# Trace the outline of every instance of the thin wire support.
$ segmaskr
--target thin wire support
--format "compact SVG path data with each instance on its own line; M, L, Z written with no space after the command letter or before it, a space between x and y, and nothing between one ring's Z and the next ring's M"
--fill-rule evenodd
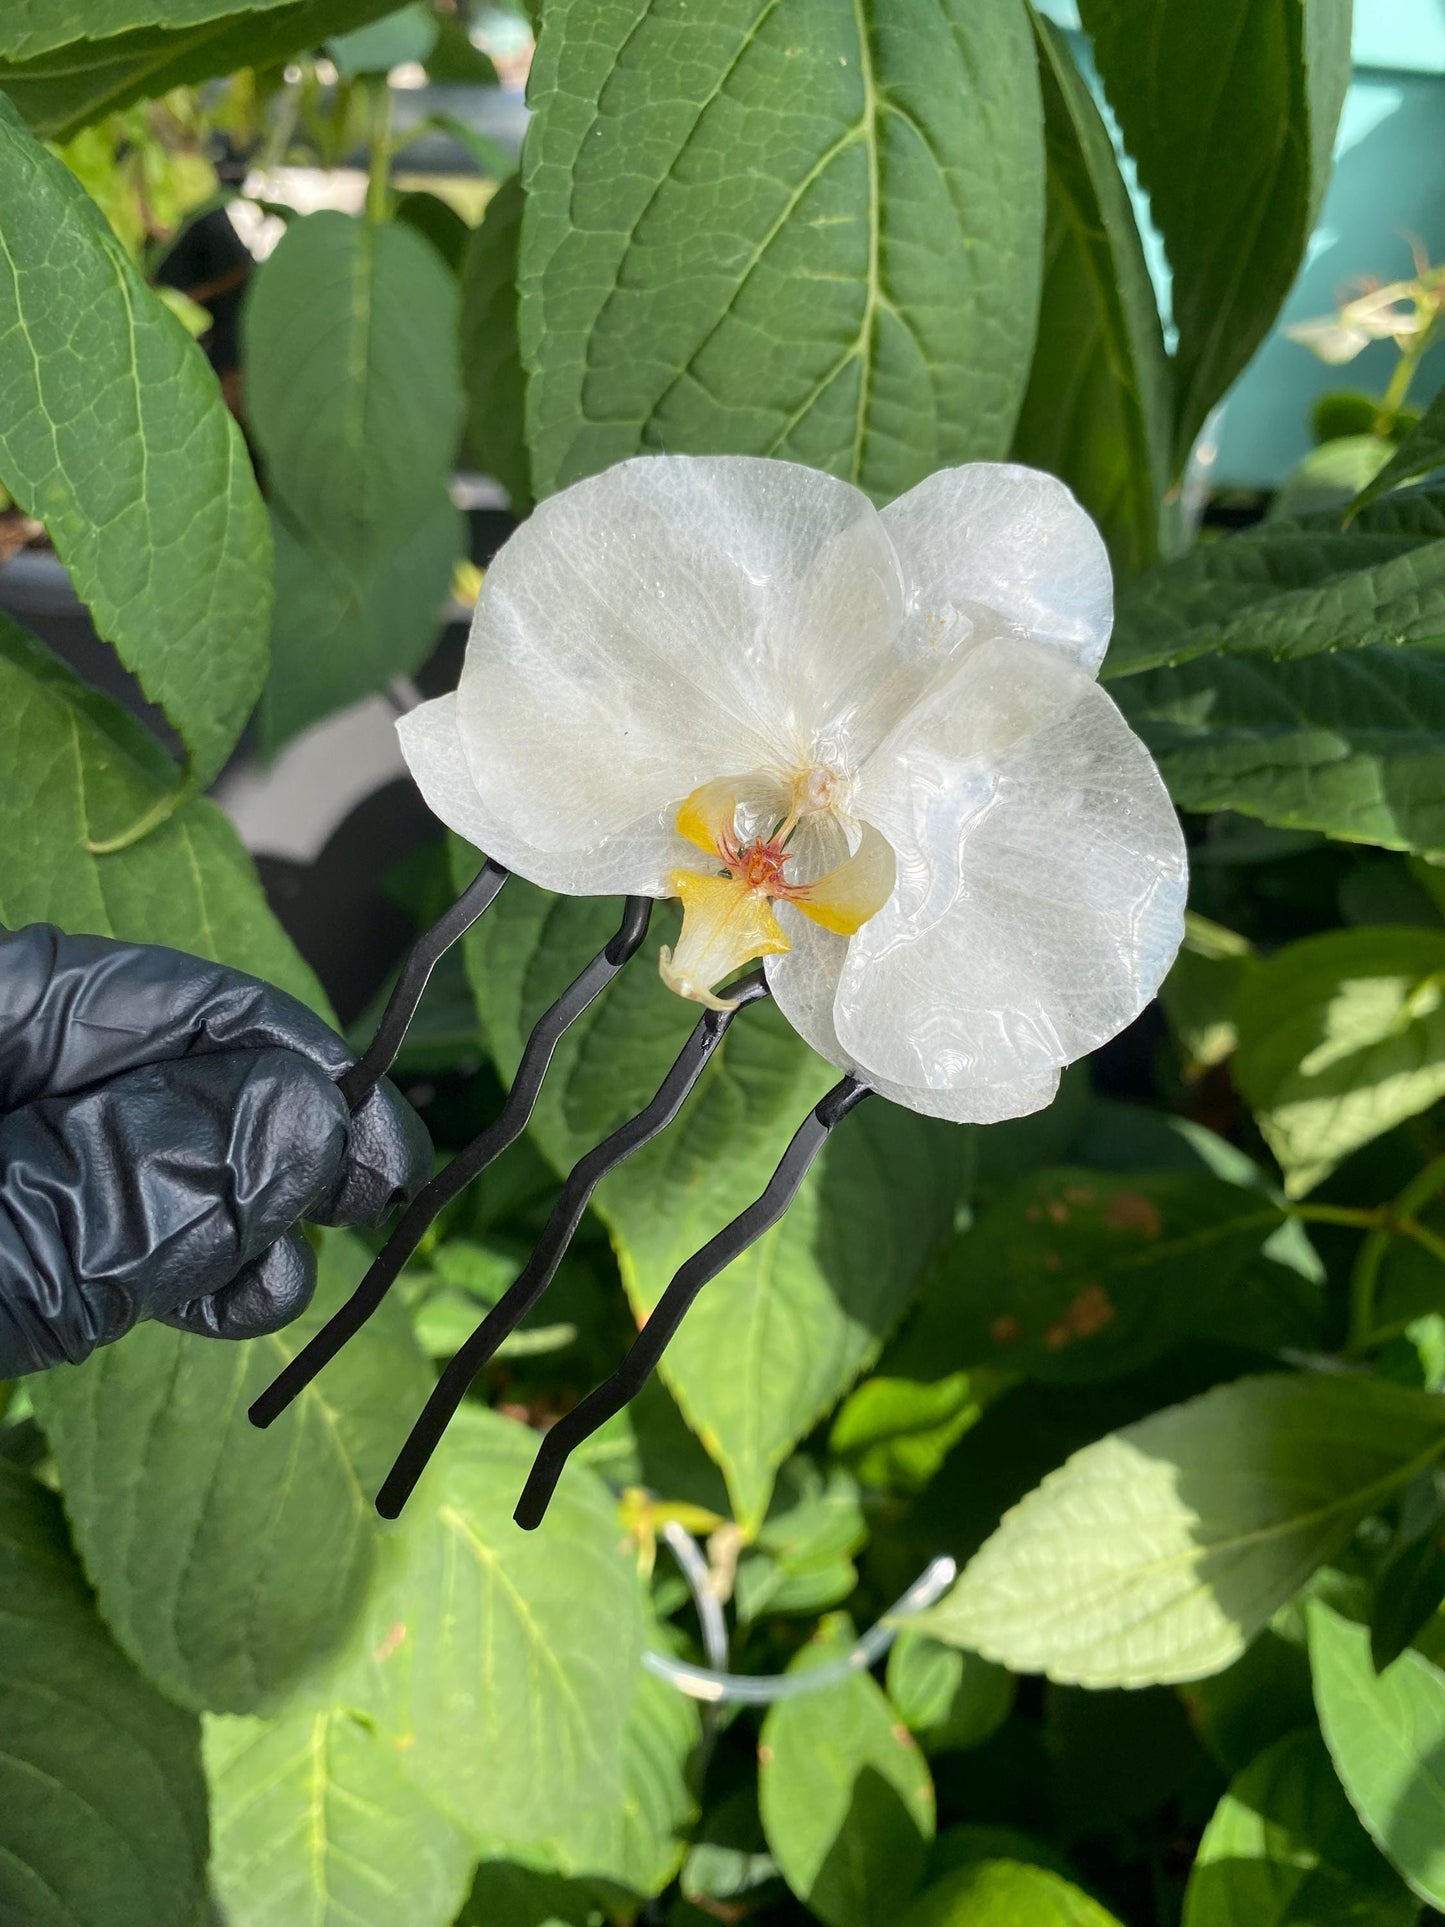
M794 1136L762 1194L678 1269L619 1369L551 1427L543 1439L513 1518L520 1527L531 1531L540 1524L570 1453L640 1392L701 1289L785 1214L806 1174L836 1125L872 1093L870 1086L851 1075L841 1080L810 1113Z
M492 904L511 872L489 858L471 884L411 948L375 1033L363 1056L338 1081L338 1087L351 1113L360 1108L395 1061L432 972L442 956Z
M642 945L653 907L649 898L629 897L617 932L540 1018L530 1034L509 1094L496 1121L469 1144L417 1194L355 1292L249 1407L250 1422L261 1428L269 1426L371 1317L440 1212L519 1137L534 1109L546 1071L560 1038Z
M572 1169L524 1269L447 1366L401 1450L376 1499L377 1512L388 1520L398 1516L477 1374L548 1289L598 1184L606 1175L659 1134L674 1119L740 1009L769 995L763 972L757 971L729 989L732 1009L705 1011L650 1103L584 1156Z

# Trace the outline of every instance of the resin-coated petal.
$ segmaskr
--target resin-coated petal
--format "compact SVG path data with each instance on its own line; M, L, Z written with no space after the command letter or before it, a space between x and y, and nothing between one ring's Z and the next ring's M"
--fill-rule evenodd
M622 893L660 897L670 893L670 874L679 863L692 861L692 847L676 834L666 813L656 813L592 844L566 849L540 849L518 834L511 819L490 809L479 792L462 748L456 720L457 699L454 693L425 703L398 719L397 728L403 755L427 805L444 824L498 862L541 887L573 895Z
M728 772L794 768L822 734L833 744L840 702L903 619L902 584L893 550L868 499L844 482L798 465L740 457L653 457L630 460L544 501L503 547L485 576L459 691L458 720L468 764L488 815L539 851L592 848L677 805L700 785Z
M689 869L675 870L670 885L683 904L683 924L675 950L663 945L659 959L660 973L666 985L680 995L720 1010L734 1007L727 999L713 995L716 986L757 958L787 950L789 940L780 927L769 900L737 878L705 875Z
M924 673L972 629L976 640L1003 629L1054 646L1092 675L1102 661L1112 626L1112 577L1106 548L1094 523L1063 484L1051 475L1015 464L971 464L936 472L882 511L882 519L902 565L909 603L908 637L912 654Z
M865 769L855 806L887 836L898 857L898 886L889 901L850 942L833 1014L842 1047L891 1081L942 1090L978 1082L1005 1086L1034 1080L1097 1047L1131 1021L1154 994L1181 942L1187 871L1182 834L1157 769L1107 694L1056 650L1004 638L965 653L951 678L917 709Z
M866 1080L881 1096L923 1114L960 1123L994 1123L1040 1111L1052 1102L1059 1085L1059 1069L1012 1084L996 1085L970 1079L951 1087L933 1089L921 1083L902 1084L880 1076L841 1045L833 1020L833 1006L849 942L804 919L792 905L778 904L778 921L793 943L789 952L767 958L764 965L770 988L781 1012L810 1046L827 1061Z
M882 907L896 884L896 861L892 849L878 831L865 822L857 849L835 868L802 887L794 901L803 914L827 930L845 937L853 934Z

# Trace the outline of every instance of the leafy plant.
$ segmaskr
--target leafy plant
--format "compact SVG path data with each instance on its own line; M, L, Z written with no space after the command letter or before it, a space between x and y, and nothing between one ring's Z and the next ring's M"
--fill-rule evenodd
M1191 920L1161 1010L1066 1079L1048 1111L989 1128L951 1126L874 1101L837 1131L787 1219L706 1289L645 1395L593 1440L533 1536L509 1516L537 1434L611 1367L683 1258L755 1194L829 1070L769 1011L728 1033L678 1126L604 1181L548 1301L484 1374L399 1523L382 1525L369 1501L437 1371L519 1272L566 1170L652 1093L692 1021L643 958L563 1038L524 1143L446 1216L367 1330L269 1432L245 1423L249 1400L361 1275L365 1243L324 1233L318 1303L293 1329L230 1347L146 1325L80 1367L0 1389L0 1914L18 1927L583 1927L813 1919L832 1927L1395 1927L1445 1905L1440 1793L1445 1515L1445 424L1439 400L1413 420L1403 392L1438 325L1439 270L1344 313L1343 325L1408 328L1405 377L1342 426L1379 443L1370 469L1183 547L1174 502L1199 426L1273 325L1317 217L1348 68L1348 0L1082 0L1090 55L1022 0L543 0L520 167L462 119L394 113L389 68L454 89L497 83L466 7L371 0L30 0L0 20L0 503L44 531L103 640L172 730L167 742L0 615L0 913L224 957L329 1008L208 788L248 731L261 756L429 663L473 536L451 497L458 466L497 478L517 519L562 485L636 452L781 454L852 480L883 503L944 465L1012 457L1057 473L1101 524L1118 578L1109 689L1158 759L1192 846ZM510 1078L535 1017L616 925L615 906L513 883L439 978L400 1071L449 1155ZM235 198L279 229L244 298L239 369L222 373L155 285L163 249ZM419 929L471 875L473 853L440 837L392 884ZM448 132L486 177L452 202L399 176L418 130ZM855 1645L937 1558L957 1568L891 1647ZM349 172L350 212L287 205L283 162ZM1125 182L1145 187L1173 277L1166 336ZM769 1678L767 1705L685 1697L677 1665Z

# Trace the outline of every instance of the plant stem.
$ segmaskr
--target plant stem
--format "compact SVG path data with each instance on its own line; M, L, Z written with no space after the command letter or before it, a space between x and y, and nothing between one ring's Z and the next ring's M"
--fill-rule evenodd
M1380 1229L1386 1212L1380 1207L1352 1207L1315 1204L1311 1205L1292 1205L1287 1207L1289 1216L1302 1221L1338 1225L1370 1231Z
M1377 1228L1364 1240L1356 1257L1350 1280L1349 1326L1345 1350L1346 1357L1358 1357L1368 1350L1374 1333L1376 1290L1380 1268L1390 1241L1390 1233Z
M390 137L392 108L390 87L383 77L368 84L369 130L369 162L365 209L367 218L375 223L389 219L391 207L390 172L392 154Z

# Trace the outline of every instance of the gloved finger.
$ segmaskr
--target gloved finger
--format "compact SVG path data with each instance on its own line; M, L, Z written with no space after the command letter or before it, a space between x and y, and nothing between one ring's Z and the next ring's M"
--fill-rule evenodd
M297 1052L335 1080L355 1061L346 1043L300 1001L252 976L160 946L129 945L102 938L67 936L50 926L33 925L14 933L0 932L0 1111L17 1109L39 1098L78 1092L148 1064L219 1052L274 1047ZM422 1184L430 1173L431 1149L423 1124L393 1085L384 1079L352 1119L349 1149L317 1221L334 1224L376 1224Z
M83 1357L137 1322L219 1291L334 1187L345 1149L349 1119L336 1086L308 1060L288 1051L264 1050L218 1054L138 1069L90 1093L37 1102L0 1120L0 1300L8 1300L11 1347L29 1356L20 1371Z
M221 1289L161 1315L162 1323L197 1335L232 1340L252 1338L280 1330L303 1312L314 1294L317 1280L316 1256L303 1234L297 1229L286 1233Z
M148 1064L212 1052L275 1047L299 1052L335 1079L354 1061L344 1041L297 999L247 974L161 946L126 944L102 938L68 936L48 925L33 925L19 931L0 933L0 1110L13 1110L38 1098L76 1092Z
M414 1195L431 1175L434 1148L421 1118L388 1080L384 1080L351 1118L346 1151L335 1186L308 1214L314 1222L326 1225L374 1226L382 1223L394 1208Z

